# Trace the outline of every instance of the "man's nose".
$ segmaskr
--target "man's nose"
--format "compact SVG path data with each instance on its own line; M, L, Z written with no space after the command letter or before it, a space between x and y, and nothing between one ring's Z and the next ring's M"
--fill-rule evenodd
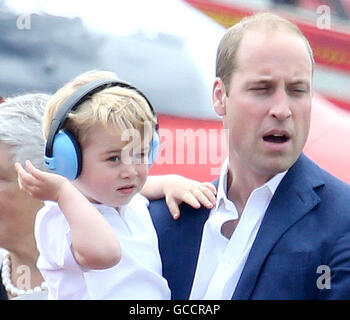
M280 121L283 121L289 118L292 114L290 107L290 98L285 90L281 89L277 90L271 102L270 115L274 118Z

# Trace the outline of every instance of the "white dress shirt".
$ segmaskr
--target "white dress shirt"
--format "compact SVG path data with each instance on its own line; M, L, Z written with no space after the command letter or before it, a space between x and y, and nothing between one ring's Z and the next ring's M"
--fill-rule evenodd
M204 226L198 261L190 298L191 299L203 299L224 300L231 299L256 236L267 208L279 184L285 175L287 171L278 174L271 179L262 186L253 190L245 206L238 224L230 239L227 239L221 232L221 227L226 221L238 219L238 213L234 203L227 198L227 183L228 159L226 159L221 169L217 193L217 202L215 207L211 211L209 217Z
M103 205L95 205L100 212L114 229L119 239L122 251L122 256L120 262L112 268L97 270L90 270L81 267L74 258L71 248L71 232L68 222L56 203L47 201L45 205L37 214L35 225L35 235L38 249L40 253L37 264L48 286L49 292L49 299L128 299L132 300L155 299L170 299L170 292L166 280L161 276L162 268L158 247L158 240L148 210L148 201L140 195L135 195L128 205L122 207L119 212L113 208ZM87 234L86 237L94 237L94 234Z

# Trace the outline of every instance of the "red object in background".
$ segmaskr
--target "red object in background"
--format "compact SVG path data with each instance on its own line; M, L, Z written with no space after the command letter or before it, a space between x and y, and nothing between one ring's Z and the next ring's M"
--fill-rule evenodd
M220 167L227 154L226 152L224 132L222 128L221 121L189 119L161 114L158 116L159 122L160 144L160 148L157 160L150 170L150 174L154 175L176 173L200 181L213 181L219 174Z
M297 2L299 7L310 10L315 10L321 5L325 5L330 6L331 12L336 15L337 14L336 5L332 0L300 0ZM343 8L344 12L345 15L350 16L350 4L349 0L335 0L340 2L341 7Z
M350 101L345 101L338 98L332 97L328 95L322 95L323 99L324 98L336 106L341 108L342 109L349 111L350 111Z
M304 152L320 166L328 171L332 174L344 181L350 183L350 112L343 110L332 104L320 96L316 95L314 101L311 118L311 125L309 137L305 147Z

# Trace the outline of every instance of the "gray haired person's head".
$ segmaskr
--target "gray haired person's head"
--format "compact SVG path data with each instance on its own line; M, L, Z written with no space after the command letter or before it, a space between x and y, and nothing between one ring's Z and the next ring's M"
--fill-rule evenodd
M4 102L0 104L0 142L12 146L11 151L13 154L13 161L21 163L23 165L26 160L30 160L36 167L42 170L47 170L44 161L44 148L45 142L43 136L41 123L45 108L50 96L42 93L34 93L15 97L7 98Z

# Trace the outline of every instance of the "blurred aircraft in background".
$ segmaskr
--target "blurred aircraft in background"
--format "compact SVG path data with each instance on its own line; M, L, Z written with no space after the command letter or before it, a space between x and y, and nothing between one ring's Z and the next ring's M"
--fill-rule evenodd
M159 116L161 141L161 150L155 165L151 168L151 174L176 173L202 181L212 181L218 175L220 166L227 153L225 149L225 136L220 120L213 111L211 104L211 90L215 75L215 58L217 45L225 31L224 27L202 12L200 5L206 5L207 14L212 1L151 0L117 1L31 1L0 1L0 96L4 97L31 92L41 92L54 93L56 89L82 72L94 69L112 70L121 78L134 84L148 96ZM323 98L321 93L315 96L310 135L304 151L323 167L344 181L350 182L350 112L339 108ZM321 66L321 77L327 81L327 74ZM347 86L349 82L342 80L340 85ZM223 4L215 8L224 9ZM329 88L326 81L323 86Z
M18 94L22 92L35 91L54 92L60 86L80 73L93 69L113 70L120 78L133 83L150 96L157 111L162 113L193 117L210 118L214 116L210 100L214 71L215 56L217 44L225 29L186 3L174 0L155 0L145 1L139 0L61 1L20 1L1 1L0 38L0 95Z

